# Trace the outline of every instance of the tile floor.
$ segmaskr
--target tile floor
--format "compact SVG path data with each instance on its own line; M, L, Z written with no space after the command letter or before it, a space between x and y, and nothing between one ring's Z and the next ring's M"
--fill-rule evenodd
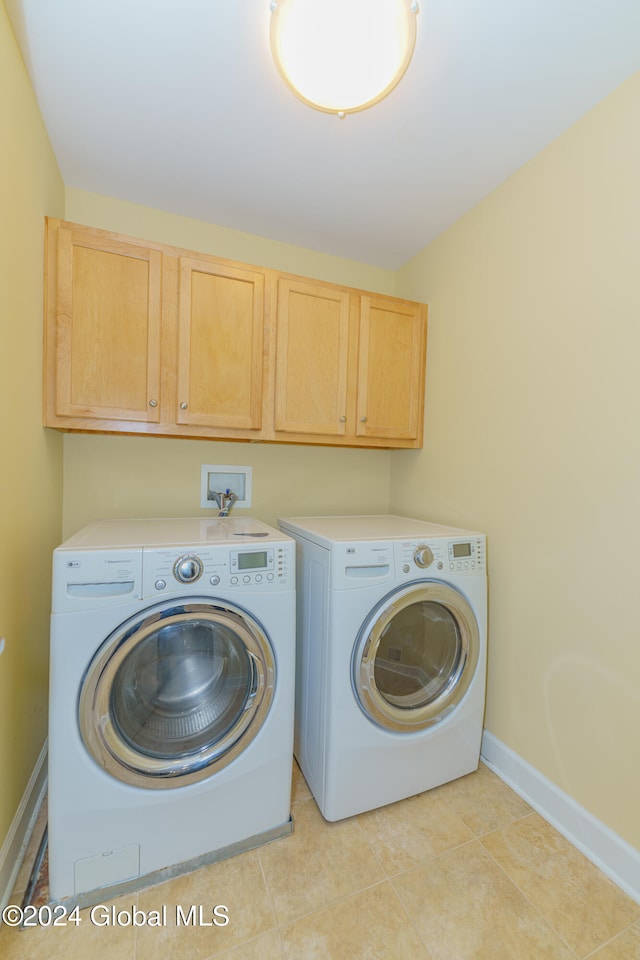
M289 837L115 902L125 921L135 907L150 919L166 905L168 922L161 926L97 925L84 910L80 925L19 931L0 927L1 960L205 960L477 960L640 960L640 906L634 903L482 764L477 773L394 805L334 824L324 822L297 767L294 773L293 798L294 833ZM229 909L227 926L175 925L178 904L187 917L191 906L202 907L203 920L211 923L213 906L223 904ZM25 870L16 887L17 902L27 879Z

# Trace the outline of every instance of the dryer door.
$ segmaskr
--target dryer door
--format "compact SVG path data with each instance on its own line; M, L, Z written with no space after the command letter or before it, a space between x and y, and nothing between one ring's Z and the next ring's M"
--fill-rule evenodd
M254 738L263 724L273 698L275 682L275 659L269 640L259 624L244 611L229 604L172 601L147 610L145 615L126 622L105 641L86 670L79 701L79 723L83 742L93 757L108 773L126 783L149 788L173 788L207 778L231 762Z
M360 706L366 715L380 726L391 730L409 732L423 729L444 719L462 699L474 676L480 653L480 633L474 613L465 598L455 589L439 582L421 581L404 586L385 597L364 623L355 645L352 664L352 680Z

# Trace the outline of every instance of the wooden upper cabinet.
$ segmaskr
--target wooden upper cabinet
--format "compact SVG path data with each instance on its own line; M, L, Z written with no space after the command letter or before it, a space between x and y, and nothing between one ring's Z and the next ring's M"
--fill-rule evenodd
M324 435L331 437L344 437L346 430L347 379L350 300L348 291L281 276L278 283L275 387L275 432Z
M209 260L181 257L179 262L178 361L176 420L178 424L206 427L257 430L261 429L264 332L264 273L217 263Z
M45 425L61 429L206 438L398 448L410 448L422 445L427 306L262 268L48 218L45 281Z
M342 442L362 446L419 446L422 441L426 331L426 309L423 305L387 297L364 295L352 290L304 281L298 278L281 277L278 284L276 336L275 411L275 433L289 435L298 442L313 434L316 442Z
M422 305L410 302L363 296L361 300L356 425L357 436L406 440L420 440L423 422L425 349L426 343L426 310Z
M159 421L161 298L161 255L158 251L133 244L125 244L98 237L94 231L63 225L57 232L57 266L53 309L55 330L55 390L47 394L47 418L64 417L153 422Z

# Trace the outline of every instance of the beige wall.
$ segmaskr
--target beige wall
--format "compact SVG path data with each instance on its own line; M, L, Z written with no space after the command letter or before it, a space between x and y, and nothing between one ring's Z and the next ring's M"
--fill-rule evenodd
M640 631L638 614L640 549L640 74L633 77L399 272L399 294L430 302L425 443L423 451L392 453L391 496L405 512L487 531L490 573L490 650L486 728L635 847L640 849L640 773L638 741L640 726Z
M174 439L69 435L65 440L64 483L64 536L70 535L86 523L101 517L216 516L216 509L200 509L200 486L201 464L252 466L252 509L233 508L234 516L254 516L275 525L279 516L330 513L386 512L389 500L389 452L381 450L348 450L332 448Z
M2 468L0 490L0 635L7 643L0 657L0 847L6 835L46 737L47 719L48 633L51 552L61 534L62 439L41 427L42 301L43 226L45 214L60 216L64 211L64 188L6 13L4 3L0 3L0 280L0 444Z
M244 465L253 467L253 502L250 514L273 524L279 515L330 512L385 512L389 506L390 452L384 451L266 444L74 435L64 438L64 536L70 535L86 523L100 517L178 515L212 515L211 510L200 510L200 468L202 464ZM112 200L82 191L67 189L65 218L77 222L208 253L386 293L395 293L395 273L324 255L117 200Z
M390 295L396 293L396 272L316 252L303 248L127 202L67 187L66 192L66 218L72 221L141 238L283 271Z

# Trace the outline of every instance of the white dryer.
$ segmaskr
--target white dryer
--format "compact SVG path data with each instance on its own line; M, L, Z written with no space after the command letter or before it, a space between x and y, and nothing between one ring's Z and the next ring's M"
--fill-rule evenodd
M289 833L294 701L295 605L294 543L282 533L252 518L97 521L54 550L51 646L49 765L49 881L52 900L71 899L81 904L95 902L95 890L102 897L137 887L149 873L160 879Z
M471 772L478 767L485 701L487 594L485 535L398 516L349 516L281 518L279 527L297 541L297 653L295 755L325 819L337 820L411 796Z

